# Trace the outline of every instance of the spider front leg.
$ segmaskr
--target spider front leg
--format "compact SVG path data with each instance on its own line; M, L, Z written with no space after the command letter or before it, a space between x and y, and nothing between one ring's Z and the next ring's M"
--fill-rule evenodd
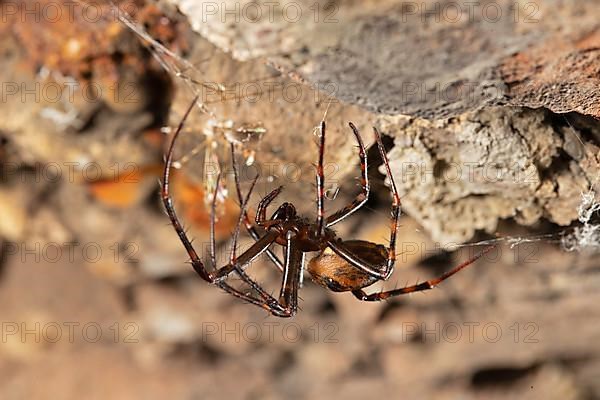
M238 167L235 155L235 145L231 142L231 151L232 163L234 174L235 185L238 198L241 206L243 200L243 196L241 190L239 179L239 174ZM257 241L259 240L260 236L256 230L251 223L247 213L245 210L242 215L243 215L243 221L247 231L254 240ZM270 249L266 249L267 255L279 270L283 272L283 264L275 254Z
M264 228L267 228L271 225L281 222L280 220L267 220L266 215L266 210L269 204L282 192L283 186L279 186L264 197L259 203L255 219L256 224Z
M409 286L392 290L367 294L361 289L353 290L352 292L354 296L363 301L380 301L392 297L415 292L423 291L432 289L461 270L472 264L484 255L496 247L498 245L493 245L488 247L472 258L455 267L437 278L429 280Z

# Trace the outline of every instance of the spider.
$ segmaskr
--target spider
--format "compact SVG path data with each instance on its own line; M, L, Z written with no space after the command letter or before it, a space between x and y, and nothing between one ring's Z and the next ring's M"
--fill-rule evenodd
M361 170L361 191L350 204L326 217L324 210L324 178L323 165L326 129L325 121L321 121L316 181L317 216L315 222L298 215L293 204L286 202L280 205L270 218L266 217L268 207L282 191L282 185L265 196L258 204L255 223L266 232L261 236L251 222L246 211L249 198L259 176L255 177L246 196L242 196L235 157L232 157L236 188L241 207L239 219L233 235L229 263L221 268L216 268L214 225L215 221L215 195L211 207L210 248L210 271L203 263L192 245L175 212L169 192L169 177L173 159L173 150L178 136L196 101L194 101L187 110L172 138L166 157L161 195L166 210L172 224L191 260L191 265L200 277L236 297L258 306L279 317L293 317L298 311L298 289L302 285L306 253L315 252L319 253L308 262L307 269L313 281L335 292L350 292L358 299L364 301L380 301L394 296L431 289L474 262L496 246L491 246L437 278L401 288L367 294L363 289L377 282L387 280L394 270L396 237L401 204L380 134L377 129L373 128L377 145L384 164L392 196L390 238L388 246L361 240L344 240L338 237L331 227L350 216L367 202L370 190L367 172L367 160L365 147L357 128L350 121L349 125L358 145ZM245 267L265 251L282 275L282 283L278 299L268 293L245 272ZM238 236L242 223L256 242L251 247L238 256L236 252ZM244 292L225 282L233 273L248 285L255 293ZM269 248L274 244L282 246L284 257L283 261ZM231 152L235 156L235 149L232 143Z

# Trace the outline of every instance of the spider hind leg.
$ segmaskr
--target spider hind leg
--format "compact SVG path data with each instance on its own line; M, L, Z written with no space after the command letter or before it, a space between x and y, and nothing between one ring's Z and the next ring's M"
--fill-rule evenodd
M493 245L486 248L478 254L462 263L436 278L418 283L414 285L408 286L401 288L369 294L365 293L362 289L353 290L352 292L359 300L366 301L380 301L388 298L410 293L428 290L432 289L445 280L472 264L487 253L497 247L497 245Z

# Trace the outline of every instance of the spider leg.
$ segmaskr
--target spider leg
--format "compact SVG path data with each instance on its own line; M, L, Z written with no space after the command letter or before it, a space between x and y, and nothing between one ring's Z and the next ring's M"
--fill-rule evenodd
M392 201L390 225L390 240L388 248L388 258L386 268L386 279L390 276L393 271L396 257L395 252L396 239L398 226L398 221L401 211L401 202L390 167L388 158L383 145L380 133L377 128L373 127L374 134L380 154L383 160L390 186L392 197Z
M237 243L239 235L240 228L245 216L247 216L247 206L248 202L256 183L258 179L258 174L252 182L251 186L246 196L241 205L240 216L239 214L238 222L235 229L232 237L232 241L230 257L230 263L235 264L236 259Z
M236 227L232 236L230 258L229 264L221 268L217 271L215 276L217 280L222 280L229 276L233 271L237 271L244 281L252 286L257 284L243 272L244 268L255 259L264 252L268 250L269 246L277 239L278 232L267 232L263 237L258 239L252 246L238 257L237 254L237 244L241 225L244 219L244 215L248 215L246 214L247 205L258 178L256 175L249 190L241 205L240 213ZM211 225L214 225L214 208L211 217Z
M257 257L275 241L277 233L268 233L239 257L233 266L229 265L213 272L208 271L195 250L183 228L175 211L170 193L170 175L173 159L173 153L176 140L197 100L197 96L187 109L174 134L166 156L161 195L166 211L172 224L191 260L192 266L198 275L207 282L212 283L236 297L258 306L275 315L286 315L286 313L274 298L265 293L263 289L261 294L266 294L269 298L262 296L262 299L257 299L234 288L222 280L234 270L238 269L238 274L248 283L252 286L258 286L244 273L242 268ZM211 248L211 260L215 260L214 249L214 206L213 204L211 220L212 229Z
M289 307L284 306L268 293L244 271L245 267L262 253L266 251L279 235L277 232L268 232L264 238L258 240L250 249L245 252L238 258L236 254L239 233L246 211L249 200L258 178L258 176L256 176L245 198L242 203L240 214L236 228L232 237L232 247L230 255L230 264L220 269L218 272L220 276L227 277L231 272L235 271L243 281L256 291L261 298L263 303L268 307L270 312L279 316L289 316L293 315ZM290 265L287 259L284 270L285 277L287 274L287 266Z
M261 299L257 299L250 297L252 303L260 306L266 309L272 314L279 317L291 317L296 314L298 307L298 291L303 271L304 257L304 253L299 250L295 244L292 237L292 233L288 232L286 236L286 240L284 266L284 271L280 293L279 300L275 299L265 291L262 287L250 279L245 273L242 265L236 272L242 277L248 278L250 286L260 295ZM244 256L242 255L238 260L238 264Z
M253 299L253 303L258 305L267 310L272 314L278 316L287 316L288 313L276 299L268 293L245 272L245 268L260 255L267 250L270 245L274 242L278 235L278 232L269 232L257 241L246 251L236 258L234 251L232 254L233 261L229 264L218 271L218 279L226 279L233 271L261 297L257 299L246 293L245 296ZM222 280L220 283L224 283Z
M319 153L318 160L316 177L317 197L317 222L316 220L317 228L316 235L319 236L322 234L324 225L324 170L323 165L324 161L325 139L326 127L325 120L321 121L320 130Z
M368 167L365 147L357 128L351 121L349 125L352 130L358 144L361 173L361 186L362 190L351 203L342 209L337 211L326 218L326 227L330 227L346 218L359 209L366 203L369 197L370 187L368 179L367 168Z
M233 290L242 295L243 296L239 296L235 293L229 292L235 296L254 304L266 310L273 315L279 317L290 317L294 314L292 314L284 308L281 305L277 300L270 295L259 285L252 281L251 287L259 293L260 299L253 297L249 294L245 294L237 290L232 288ZM237 273L244 279L251 279L245 272L241 271Z
M249 276L246 274L245 269L248 265L268 249L278 236L278 232L268 232L238 257L235 253L236 243L236 233L232 241L232 252L230 258L230 263L222 267L214 273L213 283L228 292L253 304L260 306L274 315L279 316L289 316L287 312L277 300L268 293ZM255 298L248 294L243 293L227 284L225 281L232 273L236 273L244 282L257 292L261 299ZM239 224L236 230L239 231Z
M216 285L228 293L238 298L248 302L266 310L267 311L276 316L286 316L285 313L278 304L274 298L273 301L275 302L268 302L263 299L259 299L255 298L248 294L242 292L232 287L224 282L216 283Z
M205 280L212 283L214 282L214 277L212 273L207 270L193 247L184 230L175 212L169 190L169 182L171 168L173 160L173 152L176 140L183 127L186 120L197 101L197 96L187 109L174 134L167 154L163 176L163 184L161 190L161 195L165 209L174 228L186 250L191 260L192 266L197 273Z
M484 255L496 247L498 245L493 245L486 248L480 253L468 260L448 271L439 277L409 286L392 290L367 294L361 289L352 291L354 296L363 301L380 301L392 297L405 294L432 289L442 282L463 269L472 264Z
M236 256L237 241L244 214L245 214L248 202L258 177L258 175L254 180L242 204L239 220L232 238L232 248L230 256L230 263L231 267L227 266L220 270L226 275L233 269L251 288L255 290L265 303L269 306L270 312L278 316L289 317L294 315L297 310L298 289L301 275L304 258L304 253L297 249L293 242L293 232L287 232L286 236L285 259L283 280L282 287L278 301L269 294L251 278L245 273L244 268L253 260L268 249L270 245L279 236L279 232L268 232L263 239L258 240L255 245L241 255L239 259Z
M279 220L275 220L267 221L266 214L266 210L269 204L282 192L283 186L279 186L279 187L275 189L268 194L260 201L257 209L257 213L255 219L256 224L262 227L266 226L267 222L272 222L277 223L281 222Z
M241 255L233 262L219 270L219 279L224 279L233 272L239 275L260 297L260 299L254 298L247 294L243 295L251 298L251 302L258 305L267 310L273 315L281 317L290 317L296 314L298 301L298 289L305 255L294 246L290 231L286 237L287 242L282 284L279 300L276 299L268 293L250 277L245 273L245 268L249 264L261 254L274 242L278 235L278 232L268 232L265 236L260 239L249 249ZM218 283L225 283L221 281Z
M378 148L384 163L386 169L386 173L390 182L390 189L393 197L391 215L391 225L390 242L387 249L388 255L384 271L378 268L365 261L351 251L347 247L342 241L333 239L327 242L328 246L340 257L355 267L368 274L381 280L387 280L393 271L395 263L395 246L400 210L400 198L397 191L387 156L378 130L374 127L374 133ZM366 185L368 188L368 180Z
M231 145L231 151L232 163L234 174L235 185L238 198L241 205L243 201L243 196L241 190L239 179L239 175L237 162L235 156L235 147L233 143ZM259 240L260 236L252 224L248 215L247 210L242 213L244 224L247 230L250 235L255 241ZM277 256L271 249L266 249L267 255L280 271L283 271L283 264Z
M296 314L298 307L298 292L303 271L304 259L304 253L299 250L295 244L291 232L286 235L286 240L284 264L284 271L280 293L278 301L267 293L257 284L246 275L241 264L244 254L238 260L240 267L236 272L250 281L250 286L261 296L261 300L252 298L252 302L268 310L271 314L281 317L291 317Z
M216 246L215 223L216 208L217 196L217 192L220 184L221 172L219 171L217 175L215 187L211 203L210 233L210 256L212 269L214 270L217 268L216 263Z
M286 236L285 257L285 268L282 282L282 286L279 297L279 302L292 317L296 313L298 308L298 292L302 277L305 253L299 250L295 242L294 241L292 232L288 232Z

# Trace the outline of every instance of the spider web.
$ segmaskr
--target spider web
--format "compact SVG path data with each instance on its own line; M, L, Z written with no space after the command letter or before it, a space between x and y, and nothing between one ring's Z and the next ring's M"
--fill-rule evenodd
M160 66L170 75L177 86L176 99L186 99L183 105L175 99L171 109L171 120L179 120L182 116L182 107L186 108L193 100L199 115L191 115L183 130L200 132L200 135L192 135L195 143L189 144L187 151L173 162L173 167L179 169L185 164L190 163L190 171L198 170L202 171L202 184L205 195L204 200L206 208L210 206L213 196L217 196L217 217L224 213L224 204L229 195L227 179L215 179L223 172L223 168L230 156L229 149L230 142L235 145L244 159L242 166L253 166L255 155L251 145L260 139L266 130L258 126L240 124L227 116L227 111L218 111L214 103L236 100L237 93L228 97L228 85L213 79L208 81L207 73L198 66L209 61L210 57L194 62L174 52L153 37L143 26L138 23L126 12L111 1L110 5L117 20L124 26L137 36ZM244 83L249 84L274 77L272 75ZM173 130L168 126L161 129L166 135ZM216 95L217 100L209 100L209 94ZM187 139L182 138L184 144ZM181 92L182 88L186 93Z

